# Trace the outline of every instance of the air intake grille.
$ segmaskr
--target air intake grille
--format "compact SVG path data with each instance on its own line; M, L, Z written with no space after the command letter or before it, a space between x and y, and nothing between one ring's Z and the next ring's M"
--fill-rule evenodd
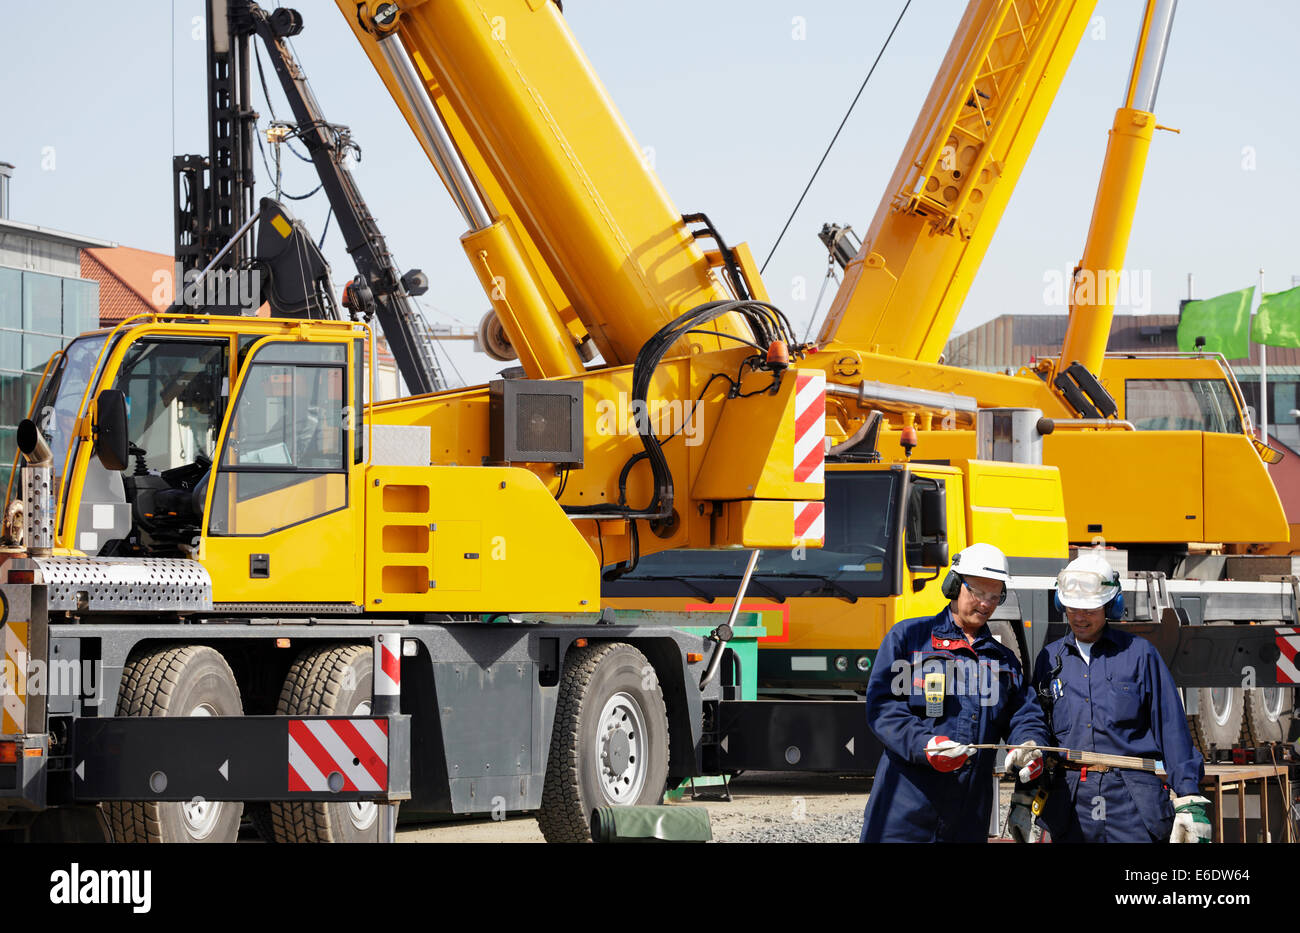
M581 465L583 457L582 410L582 388L579 384L534 380L504 380L490 384L492 435L492 462L546 462L569 465Z
M520 449L551 452L568 449L571 434L573 411L570 399L566 396L521 394L517 398L516 427L516 441Z

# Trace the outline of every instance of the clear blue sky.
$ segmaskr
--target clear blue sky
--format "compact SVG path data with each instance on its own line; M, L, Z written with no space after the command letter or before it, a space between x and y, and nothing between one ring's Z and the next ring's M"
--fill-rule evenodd
M729 241L749 240L761 263L903 4L899 2L566 0L565 15L642 146L653 147L657 171L681 211L708 211ZM200 0L50 0L0 38L0 158L18 166L12 188L12 218L169 254L172 242L171 158L174 152L206 152ZM1300 272L1300 124L1294 113L1300 82L1300 4L1246 0L1237 4L1182 0L1155 112L1160 122L1183 132L1156 134L1126 266L1151 275L1150 313L1172 313L1194 271L1198 298L1255 284L1262 265L1266 291L1286 289ZM1052 312L1044 299L1045 275L1071 268L1082 248L1108 129L1126 81L1142 5L1132 0L1101 0L956 327L960 332L1005 312ZM433 284L423 303L432 321L473 325L488 306L457 242L464 225L333 3L308 0L298 4L307 26L293 44L328 119L349 125L364 151L355 176L400 264L424 268ZM810 316L827 263L815 232L829 219L865 230L965 4L955 0L916 0L764 278L774 299L798 322ZM449 345L460 371L472 382L488 378L498 367L460 343ZM302 194L316 185L310 166L286 156L285 191ZM333 230L325 247L338 287L355 272ZM320 196L292 205L318 236L328 206ZM272 84L277 116L289 110ZM794 297L799 276L806 282L804 299ZM262 126L270 117L257 91ZM258 159L260 192L269 191Z

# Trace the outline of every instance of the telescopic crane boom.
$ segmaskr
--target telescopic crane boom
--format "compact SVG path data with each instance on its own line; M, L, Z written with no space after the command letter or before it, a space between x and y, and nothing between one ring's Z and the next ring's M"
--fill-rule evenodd
M1094 0L973 0L966 10L856 257L849 265L817 340L821 346L836 342L888 356L928 362L937 362L1095 6Z

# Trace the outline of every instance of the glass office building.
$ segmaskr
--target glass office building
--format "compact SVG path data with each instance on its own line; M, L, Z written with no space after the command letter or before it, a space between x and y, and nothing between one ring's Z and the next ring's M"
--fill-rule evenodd
M109 242L80 237L0 218L0 490L8 489L16 455L15 429L19 421L26 417L47 361L77 334L99 327L99 283L80 277L80 249L89 246L112 246Z

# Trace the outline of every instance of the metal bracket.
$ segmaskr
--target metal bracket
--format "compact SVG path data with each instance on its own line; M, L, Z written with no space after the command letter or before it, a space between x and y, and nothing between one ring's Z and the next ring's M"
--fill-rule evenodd
M1164 609L1172 605L1168 592L1166 577L1162 572L1140 571L1132 572L1132 577L1145 587L1147 599L1147 617L1152 621L1158 623L1162 620ZM1137 618L1137 608L1136 604L1133 608L1133 617Z

